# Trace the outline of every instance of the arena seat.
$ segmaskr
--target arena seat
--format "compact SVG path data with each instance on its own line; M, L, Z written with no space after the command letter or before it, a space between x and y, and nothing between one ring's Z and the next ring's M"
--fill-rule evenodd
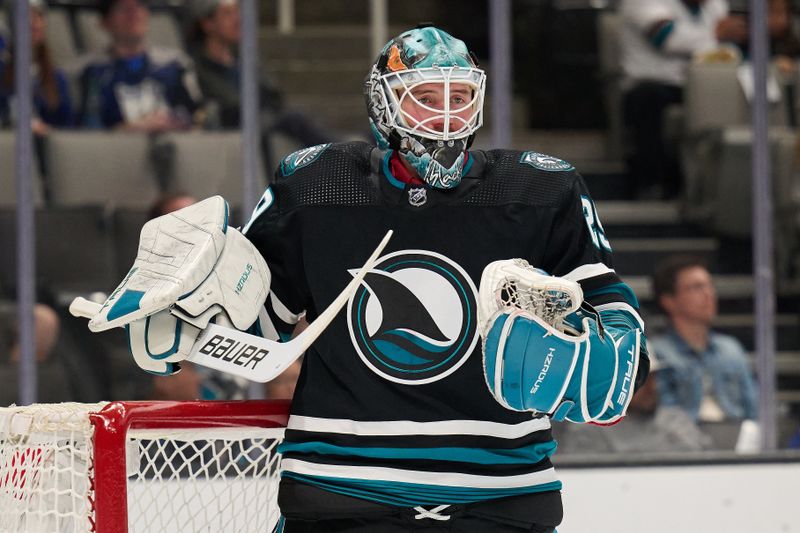
M37 271L36 286L57 295L64 293L85 293L100 290L110 291L119 281L113 267L112 249L103 206L84 206L77 207L37 209L35 216L36 260ZM15 209L0 209L0 244L7 252L0 255L0 286L11 287L16 285L16 225Z
M78 52L69 13L67 9L59 7L51 7L46 12L46 21L47 25L46 34L46 38L52 58L54 64L59 67L65 67L75 62L78 57Z
M197 132L175 133L169 135L165 138L174 144L175 152L174 173L170 186L171 190L188 193L201 199L217 194L221 195L231 204L241 204L243 192L242 186L243 166L241 136L239 132L220 132L198 131ZM263 165L259 165L260 169L257 189L259 194L265 185Z
M749 125L751 121L751 107L739 82L737 72L739 65L735 63L693 63L688 67L685 100L687 133L691 134L731 126ZM786 126L787 118L782 98L770 104L770 126Z
M136 207L147 207L153 202L159 193L154 170L149 158L150 138L145 134L96 132L55 131L50 134L46 151L51 185L53 206L73 206L87 204L103 204L111 206Z
M82 49L86 53L101 51L105 50L110 42L109 37L102 27L101 17L98 11L94 9L78 9L75 13L75 23Z
M693 220L702 223L716 236L735 239L749 239L752 231L752 147L751 108L738 77L736 63L694 64L689 68L685 100L686 128L682 149L682 159L686 181L685 214ZM795 175L796 165L796 133L786 125L790 122L784 97L780 93L769 105L769 125L768 136L775 219L776 266L779 280L787 278L793 269L791 265L793 253L800 245L800 219L796 214L800 209L800 182Z
M147 209L122 208L114 211L112 215L112 240L117 279L122 279L127 273L136 258L140 232L148 217Z
M13 207L17 205L16 190L16 167L15 160L16 134L12 129L7 131L0 131L0 207ZM34 204L41 205L43 200L43 195L41 179L35 160L32 169Z
M110 43L110 38L102 27L102 21L100 13L93 9L77 9L75 16L76 27L85 52L103 52ZM185 50L184 42L178 25L172 13L167 10L151 11L148 35L148 43L152 45Z
M740 149L723 145L729 140L740 146L744 129L749 129L751 120L751 108L737 76L738 65L734 63L697 63L690 66L687 73L687 84L685 94L685 129L681 149L681 159L684 171L686 214L694 220L705 221L714 216L713 210L720 204L716 195L721 189L720 180L730 177L720 175L723 159L721 153L726 151L733 157L731 150L735 152ZM781 99L770 105L770 128L778 128L772 137L780 136L788 121L785 103ZM750 170L747 166L735 168L740 191L743 178L749 183ZM729 128L736 128L730 135L724 132Z
M622 69L620 61L620 27L622 22L619 14L610 10L600 12L597 18L598 51L601 83L603 84L603 95L608 124L607 148L610 156L622 158L624 149L624 127L622 103L622 91L621 87Z

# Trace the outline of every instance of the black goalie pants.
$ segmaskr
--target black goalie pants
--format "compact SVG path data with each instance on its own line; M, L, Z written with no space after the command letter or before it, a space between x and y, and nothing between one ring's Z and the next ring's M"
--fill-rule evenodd
M552 533L561 521L562 509L560 493L555 491L490 500L471 504L432 506L409 508L390 506L333 493L289 479L283 479L280 486L279 503L284 521L282 531L286 533L373 533L434 532L464 533L481 532L504 533Z

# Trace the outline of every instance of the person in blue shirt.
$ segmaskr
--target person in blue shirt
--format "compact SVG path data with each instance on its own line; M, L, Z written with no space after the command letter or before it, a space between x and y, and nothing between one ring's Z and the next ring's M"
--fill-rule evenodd
M718 301L711 274L700 259L687 256L671 256L658 266L652 279L656 301L669 318L669 327L665 333L650 340L650 346L664 368L655 375L662 404L680 406L695 420L709 422L737 419L756 419L758 410L756 389L751 373L749 361L742 344L733 337L713 331L711 327L718 313Z
M46 41L46 29L45 4L40 0L30 0L30 16L32 55L33 110L35 116L32 125L34 133L42 135L47 133L50 127L68 127L73 125L73 113L68 82L64 73L54 65L49 47ZM14 122L14 67L14 59L9 40L0 35L0 125L8 127Z
M79 124L88 128L122 128L132 130L154 132L189 128L195 124L201 98L192 63L182 51L148 46L146 41L150 13L147 3L142 0L100 0L98 7L102 16L102 25L111 37L111 45L106 52L86 57L79 80L81 102Z

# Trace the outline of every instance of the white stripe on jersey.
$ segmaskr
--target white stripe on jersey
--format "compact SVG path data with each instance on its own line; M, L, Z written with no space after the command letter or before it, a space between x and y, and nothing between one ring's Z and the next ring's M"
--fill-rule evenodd
M297 324L305 314L305 311L297 314L292 313L279 299L272 291L269 295L271 301L272 309L280 320L287 324L292 325Z
M286 458L281 461L281 470L304 475L367 480L383 481L481 489L503 489L529 487L558 481L553 467L537 472L519 475L507 476L484 476L451 472L437 472L406 470L380 467L364 466L319 464L290 458Z
M642 319L637 311L633 307L626 303L622 302L610 302L612 303L601 304L594 307L599 312L606 310L618 310L625 311L632 315L637 321L641 330L641 331L645 331L645 325Z
M613 273L616 271L601 263L595 263L593 264L588 264L582 265L562 277L576 282L609 273Z
M545 417L534 419L517 424L506 424L486 421L468 420L461 420L426 422L417 422L404 420L396 421L365 422L346 419L330 419L291 415L286 429L316 432L359 435L363 436L446 435L471 435L510 439L520 438L537 431L545 430L550 428L550 420Z

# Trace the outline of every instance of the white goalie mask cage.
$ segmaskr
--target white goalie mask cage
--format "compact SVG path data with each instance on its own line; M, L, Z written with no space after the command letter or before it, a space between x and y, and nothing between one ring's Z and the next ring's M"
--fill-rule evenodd
M428 67L392 72L379 76L386 112L384 116L386 123L382 126L419 138L445 142L467 138L474 134L483 124L483 110L486 76L483 70L476 68L452 67ZM422 96L428 103L421 101L414 93L432 83L430 93L424 92ZM464 94L460 89L465 87L469 90L471 98L463 102L458 101ZM421 112L422 118L413 117L408 110L415 108ZM442 87L440 92L436 85Z

